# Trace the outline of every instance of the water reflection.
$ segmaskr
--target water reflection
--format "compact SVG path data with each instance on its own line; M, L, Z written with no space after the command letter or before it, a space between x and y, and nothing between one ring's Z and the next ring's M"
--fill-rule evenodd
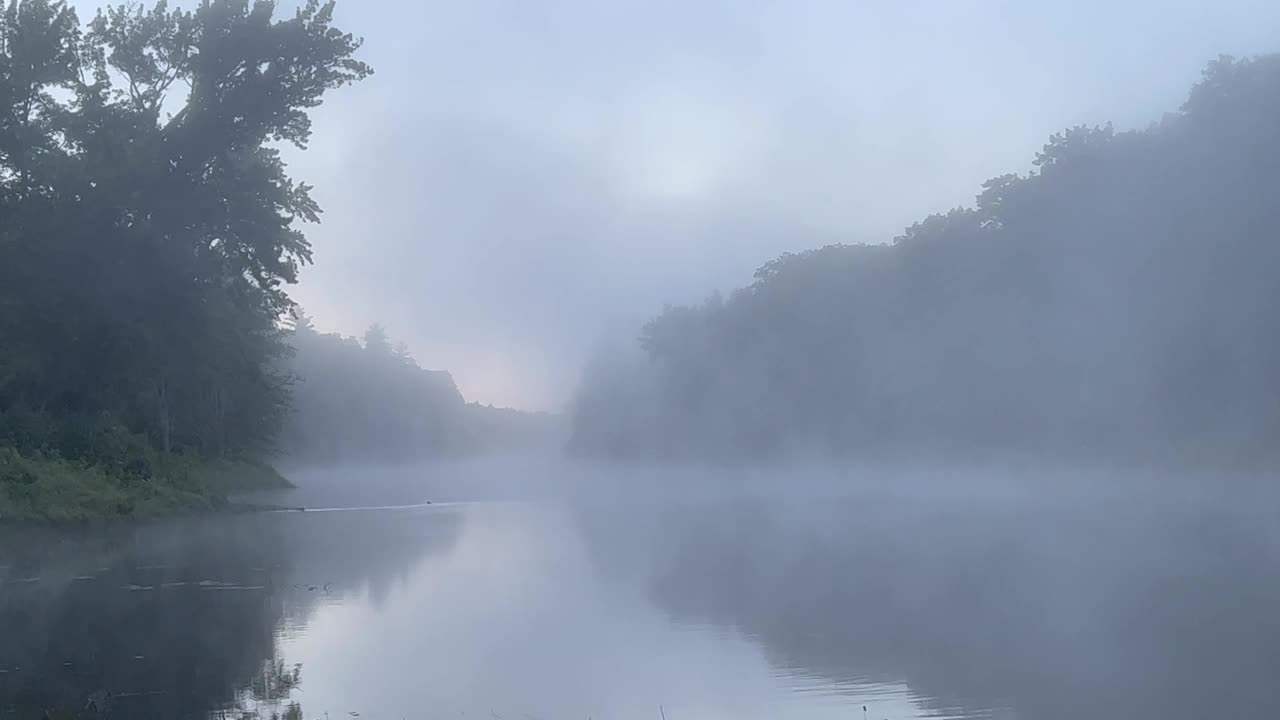
M425 523L407 513L382 515L331 514L322 519L300 514L209 518L103 531L8 530L0 537L0 629L0 713L19 718L68 717L191 718L235 708L297 714L284 701L294 669L277 656L277 635L302 627L319 606L359 593L378 603L421 555L447 549L455 537L456 517L444 511Z
M305 631L281 645L285 656L303 661L307 713L322 709L337 717L356 711L364 718L436 717L550 720L554 718L672 718L761 718L785 716L803 708L806 717L848 718L848 704L791 695L774 682L769 666L753 641L731 632L673 627L624 574L613 576L597 572L588 539L575 522L572 507L560 502L480 503L466 508L456 544L450 551L425 558L376 613L359 601L322 607L310 618ZM917 714L907 706L895 718Z
M1131 718L1270 717L1280 698L1273 676L1280 672L1280 538L1263 504L1153 502L1134 494L1065 499L850 496L811 498L655 491L575 493L568 499L467 502L465 486L402 490L415 507L358 509L218 518L73 534L32 531L0 533L0 716L157 718L260 717L462 718L735 718Z
M649 519L634 514L630 535L648 534L652 546L661 548L646 570L648 592L675 622L717 624L757 639L780 674L824 692L867 698L869 687L904 688L925 715L937 717L1142 718L1264 717L1273 715L1280 702L1280 617L1280 565L1270 516L1225 505L1157 506L1139 497L1125 503L943 503L861 500L779 503L744 500L712 510L705 506L673 507ZM596 541L597 553L628 546ZM602 538L619 529L587 524ZM618 556L601 556L601 567L617 567Z

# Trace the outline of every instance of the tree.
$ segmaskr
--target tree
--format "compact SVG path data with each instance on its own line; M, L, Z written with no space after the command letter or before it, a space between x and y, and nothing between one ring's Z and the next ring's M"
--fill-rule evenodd
M396 343L393 353L395 358L403 364L416 364L409 348L407 344L402 341Z
M361 42L333 26L333 4L310 0L289 19L274 20L274 3L242 0L208 0L192 10L124 5L99 11L83 31L72 9L60 0L11 0L0 22L0 302L0 407L23 406L59 419L93 416L147 435L163 450L182 448L213 454L266 452L283 415L288 380L275 370L285 347L279 327L293 306L285 289L313 256L300 224L318 221L320 211L307 185L290 179L274 142L305 147L312 131L308 115L328 91L369 76L370 68L354 58Z
M317 333L313 320L301 307L295 307L289 311L289 320L286 324L286 329L295 336L310 336Z
M1210 64L1180 111L1143 131L1120 132L1110 125L1073 127L1050 137L1027 175L1002 175L986 182L973 207L927 217L886 245L836 245L778 258L763 265L751 285L700 306L667 308L641 329L639 348L649 362L621 373L593 369L580 396L574 447L591 451L728 459L817 450L827 454L962 454L1009 450L1095 459L1273 461L1280 422L1280 330L1269 319L1280 302L1277 278L1280 176L1280 54L1240 61L1224 57Z
M392 351L391 341L387 332L384 327L377 323L374 323L367 328L363 335L364 345L365 349L377 355L382 356L390 355Z

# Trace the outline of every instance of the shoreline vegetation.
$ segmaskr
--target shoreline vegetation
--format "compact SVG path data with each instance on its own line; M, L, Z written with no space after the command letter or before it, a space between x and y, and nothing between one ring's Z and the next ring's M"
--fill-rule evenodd
M368 78L373 69L356 58L363 41L335 27L333 0L308 0L279 13L273 3L209 0L186 10L164 1L107 5L84 21L67 0L20 0L0 11L0 523L69 521L232 509L230 493L288 484L268 463L292 414L289 319L298 307L287 291L313 257L303 226L319 221L321 211L309 185L290 176L281 147L305 149L312 138L311 112L336 90Z
M447 372L426 368L376 323L360 339L318 331L287 291L314 257L303 227L321 219L311 186L290 176L280 147L306 148L312 139L310 112L337 90L368 78L374 70L356 58L363 41L334 26L334 1L310 0L280 18L273 3L209 0L188 11L159 1L104 8L84 23L67 0L21 0L0 11L0 521L58 522L232 509L231 493L289 485L268 459L318 463L430 460L552 444L564 433L569 454L613 461L757 463L803 455L838 463L893 455L955 457L999 451L1038 457L1247 467L1276 460L1280 421L1280 332L1270 320L1280 300L1276 162L1280 162L1280 54L1212 61L1181 107L1141 130L1081 125L1051 136L1028 172L991 178L970 207L928 216L885 244L833 245L769 260L746 286L697 304L669 306L638 330L638 343L598 356L585 371L569 418L468 404Z
M356 58L363 41L336 27L333 0L306 0L293 10L277 12L274 3L208 0L186 10L162 1L104 7L85 23L67 0L20 0L0 11L0 522L136 517L235 508L226 498L233 492L288 486L268 460L324 464L384 457L415 461L545 443L559 419L466 403L447 372L426 369L376 323L360 339L318 332L287 291L314 256L303 228L322 215L311 186L290 176L280 147L305 150L312 139L310 112L337 90L368 78L374 70Z
M144 475L125 472L106 464L67 460L54 456L20 454L12 448L0 448L0 524L35 524L147 518L188 513L266 509L234 503L227 498L237 493L258 490L294 487L287 479L268 464L249 460L211 460L176 455L152 456Z

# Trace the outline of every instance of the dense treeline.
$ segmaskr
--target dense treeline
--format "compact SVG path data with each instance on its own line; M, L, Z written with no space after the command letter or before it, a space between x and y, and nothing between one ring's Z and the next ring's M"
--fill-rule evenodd
M403 462L457 456L476 452L519 449L553 442L557 434L557 421L551 416L466 403L448 372L422 369L403 344L393 344L383 326L371 325L361 340L336 334L320 334L306 315L298 311L288 338L292 351L284 369L290 380L291 409L286 418L279 449L293 461L303 463L329 463L343 461Z
M288 177L276 144L305 146L311 129L307 114L328 90L364 78L371 70L351 57L361 43L331 26L333 5L311 0L291 18L273 21L273 3L221 0L202 3L194 10L124 6L99 12L85 27L61 0L12 0L0 15L0 353L0 444L82 458L124 455L116 445L132 442L212 456L268 451L284 414L285 379L272 370L284 347L277 323L292 304L285 290L312 255L298 224L319 219L309 187Z
M1239 61L1224 57L1211 63L1179 112L1142 131L1118 132L1111 127L1075 127L1049 139L1029 175L1006 175L987 181L974 207L928 217L887 245L834 246L778 258L759 269L751 286L694 307L670 307L643 328L640 343L648 362L600 362L587 374L576 405L574 446L582 452L657 457L756 457L808 451L841 454L1006 450L1099 458L1168 457L1214 459L1269 456L1280 437L1280 327L1273 321L1280 295L1275 269L1280 258L1280 174L1280 55Z
M278 323L293 304L285 290L312 255L299 224L317 221L320 211L307 186L288 177L278 146L306 146L311 129L308 113L328 91L367 77L371 69L353 58L361 42L332 26L333 4L309 0L290 17L276 20L271 1L209 0L190 10L128 5L99 11L85 26L64 0L9 0L0 13L0 453L0 479L10 484L9 501L28 504L39 490L33 457L84 463L124 482L151 479L174 453L189 458L257 458L270 451L287 407L286 378L275 371L286 348Z

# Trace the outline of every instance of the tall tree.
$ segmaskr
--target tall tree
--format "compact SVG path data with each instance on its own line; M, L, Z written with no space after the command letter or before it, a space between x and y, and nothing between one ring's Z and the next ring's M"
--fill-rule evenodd
M392 350L391 342L388 334L385 328L378 323L374 323L367 328L363 335L364 345L365 349L379 356L387 356L391 354Z
M320 212L307 185L289 177L276 145L284 141L304 148L312 132L308 114L329 90L366 78L372 70L354 58L361 42L333 26L334 4L310 0L287 19L276 19L272 1L206 0L193 10L125 5L100 10L82 32L74 11L61 0L11 0L0 23L0 222L0 329L6 341L0 356L0 407L21 405L52 416L104 416L150 436L163 449L181 447L215 454L265 451L282 415L287 382L274 368L284 348L279 325L293 305L285 289L313 256L300 224L318 221Z

